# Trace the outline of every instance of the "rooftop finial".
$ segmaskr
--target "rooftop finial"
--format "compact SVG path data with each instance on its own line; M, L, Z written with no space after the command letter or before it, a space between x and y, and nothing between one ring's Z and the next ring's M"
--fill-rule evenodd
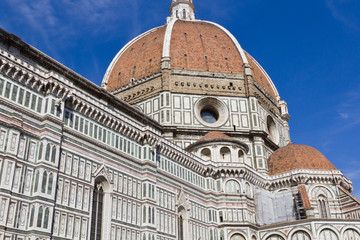
M172 0L172 1L169 12L171 13L171 19L176 18L184 20L193 20L195 19L195 15L194 13L195 7L193 3L193 0Z

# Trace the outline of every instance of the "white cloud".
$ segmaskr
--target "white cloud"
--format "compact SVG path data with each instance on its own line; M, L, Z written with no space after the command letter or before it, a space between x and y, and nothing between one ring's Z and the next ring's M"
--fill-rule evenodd
M71 41L67 41L87 34L94 35L112 36L119 33L119 23L125 23L129 24L139 30L139 19L133 15L138 11L138 0L133 0L129 1L125 0L79 0L75 1L71 0L60 0L58 1L48 0L26 1L20 0L4 0L14 13L8 21L18 25L20 20L22 25L32 29L36 33L40 33L43 39L48 42L49 48L53 48L49 45L55 45L54 41L61 42L61 47L66 47L66 43L71 44ZM53 39L51 41L46 39Z
M339 113L340 118L345 119L347 119L351 116L347 113Z
M355 30L360 31L360 20L358 16L358 12L353 11L359 7L359 5L358 1L354 0L326 0L326 2L327 6L331 13L334 18L340 21L346 26L350 28Z

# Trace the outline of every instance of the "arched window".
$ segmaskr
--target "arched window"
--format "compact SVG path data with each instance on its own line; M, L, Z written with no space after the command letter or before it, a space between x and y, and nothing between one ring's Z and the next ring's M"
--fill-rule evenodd
M219 221L222 222L223 222L224 218L223 220L223 214L221 210L219 213Z
M91 226L91 234L90 239L93 240L100 240L101 238L102 224L103 202L103 198L104 194L102 185L100 184L95 184L95 187L93 193L92 215Z
M205 148L201 150L201 157L202 159L207 161L211 159L211 152L209 148Z
M300 239L305 240L311 240L311 238L308 233L307 233L304 231L298 231L296 232L292 235L291 240L296 240Z
M41 227L43 214L43 208L44 207L40 206L38 212L37 223L37 227Z
M246 194L250 197L252 197L251 191L251 187L249 183L247 183L245 184L246 188Z
M151 223L151 209L149 205L148 210L148 223Z
M325 229L320 232L320 236L319 240L339 240L339 239L335 232L329 229Z
M188 210L187 212L183 205L180 205L178 209L178 217L177 221L178 227L178 234L177 232L178 238L180 240L184 240L191 239L188 237L190 237L189 233L191 230L188 223L189 216L188 215Z
M46 208L44 217L43 228L46 228L44 229L48 228L49 214L49 208Z
M38 190L39 176L39 170L36 171L35 181L34 190L32 191L37 192Z
M52 148L51 162L54 163L55 163L56 157L56 148L54 145Z
M49 175L48 186L47 190L47 194L51 194L52 190L53 179L53 175L51 172Z
M226 193L230 193L232 194L236 193L240 193L240 185L237 181L233 180L228 180L230 181L227 181L225 185L225 189Z
M341 239L346 240L360 240L360 235L356 230L352 229L349 229L345 231L343 235L343 238Z
M213 240L213 231L214 230L210 229L210 240Z
M50 156L50 144L47 144L46 148L45 159L46 160L48 161Z
M144 205L143 210L143 223L146 223L146 208Z
M44 171L42 181L41 192L44 193L45 193L46 189L47 177L47 173L48 172Z
M186 11L187 10L183 9L183 19L186 19Z
M34 205L31 209L30 217L30 221L29 226L32 227L33 226L34 218L34 214L35 210Z
M152 208L152 224L155 224L155 217L154 208Z
M39 148L38 156L38 160L41 160L43 152L43 143L40 143Z
M235 234L231 236L230 240L246 240L243 235L239 234Z
M273 235L272 235L265 240L284 240L284 238L279 235L275 234Z
M180 240L184 240L184 235L183 230L184 232L183 220L183 216L182 218L181 214L178 220L178 225L179 223L178 229L179 233L178 234L178 239Z
M238 153L238 162L244 162L244 158L243 160L244 157L244 154L242 150L239 150Z
M318 198L318 206L319 214L320 218L329 218L329 208L327 199L324 195L320 195Z
M220 157L221 161L223 161L230 162L231 160L231 156L230 149L227 147L222 147L220 150Z
M224 230L221 230L220 233L220 240L225 240L224 234Z

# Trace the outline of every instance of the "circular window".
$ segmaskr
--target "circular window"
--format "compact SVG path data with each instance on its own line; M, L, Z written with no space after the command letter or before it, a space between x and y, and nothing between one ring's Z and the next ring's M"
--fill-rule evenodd
M206 97L197 101L197 102L194 109L195 111L195 115L198 121L204 125L212 127L218 127L225 123L227 121L228 117L228 110L226 104L219 100L219 99L211 97Z
M215 123L218 119L218 113L216 111L209 109L208 109L204 108L206 109L202 109L200 113L202 120L203 120L208 123Z

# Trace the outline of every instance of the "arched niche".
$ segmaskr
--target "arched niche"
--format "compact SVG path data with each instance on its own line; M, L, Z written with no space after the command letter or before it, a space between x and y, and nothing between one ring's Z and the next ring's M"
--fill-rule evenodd
M238 154L237 159L238 162L243 163L244 161L244 152L242 150L238 150Z
M90 230L91 228L90 240L95 240L110 239L111 222L107 220L111 218L111 208L112 202L111 197L112 189L112 185L106 169L103 164L93 175L93 195L91 209L91 222Z
M200 153L200 157L204 160L207 161L211 160L211 150L208 148L203 148Z
M220 161L225 162L230 162L231 160L231 151L229 147L222 147L220 150Z
M225 184L225 192L231 194L236 194L241 192L240 183L235 180L228 180Z
M246 240L246 239L243 235L239 233L237 233L233 234L230 238L230 240Z
M291 237L291 240L300 240L298 239L305 240L311 240L311 239L310 235L306 232L302 230L298 230L300 231L296 231Z
M320 233L319 236L319 240L339 240L339 237L338 236L333 230L329 229L325 228L327 229L323 229Z
M358 231L354 229L350 229L352 228L348 229L344 231L342 239L345 240L360 240L360 235Z
M270 236L265 239L267 240L283 240L285 239L281 236L277 234L274 234L270 235Z

